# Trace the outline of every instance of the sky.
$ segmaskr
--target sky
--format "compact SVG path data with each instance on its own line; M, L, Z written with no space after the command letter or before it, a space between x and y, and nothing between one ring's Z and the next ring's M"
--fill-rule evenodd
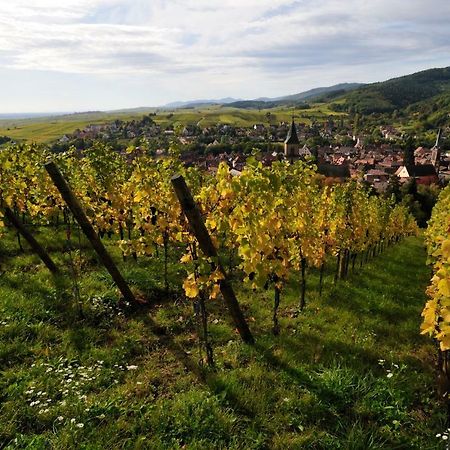
M239 98L276 97L343 82L375 82L433 67L450 66L450 0L32 0L0 0L0 113L103 110L162 105L171 101L232 97Z

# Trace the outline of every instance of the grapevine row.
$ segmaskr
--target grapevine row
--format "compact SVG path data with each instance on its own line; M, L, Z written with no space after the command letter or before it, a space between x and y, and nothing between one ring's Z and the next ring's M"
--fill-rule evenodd
M441 193L438 201L433 210L426 234L426 239L428 254L428 263L432 265L433 274L427 292L429 299L422 313L423 319L421 330L423 334L428 334L439 342L441 352L450 350L450 186L447 186Z
M45 147L34 145L12 146L0 151L0 206L7 207L36 224L56 223L68 214L65 203L43 168L45 161L50 157L58 164L100 236L117 234L123 254L152 255L163 247L167 272L168 250L171 245L186 249L180 261L185 264L188 273L183 285L187 297L196 298L201 293L214 300L219 292L218 283L222 276L199 250L181 210L170 181L172 174L179 173L183 175L199 206L215 244L222 252L229 251L230 261L236 260L244 281L256 289L273 287L275 293L274 332L277 328L276 312L283 289L293 274L300 273L301 283L299 305L301 309L305 305L306 267L316 267L322 270L328 257L335 256L340 264L336 276L344 277L351 262L354 266L357 255L376 251L382 247L416 231L416 225L406 208L382 197L371 196L365 187L355 181L328 186L310 163L299 161L294 163L276 162L267 168L255 158L249 158L240 176L233 176L226 164L220 164L216 175L209 175L194 167L186 168L175 158L154 159L131 148L123 156L100 144L96 144L81 155L74 150L61 154L50 154ZM0 215L0 227L5 226Z

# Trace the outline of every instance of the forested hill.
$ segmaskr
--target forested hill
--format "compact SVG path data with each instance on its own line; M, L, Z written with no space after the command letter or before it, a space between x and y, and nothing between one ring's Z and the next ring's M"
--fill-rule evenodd
M314 100L324 97L334 98L364 85L360 83L343 83L331 86L315 88L304 92L275 98L262 97L254 100L240 100L226 104L230 107L246 109L267 108L272 108L282 106L289 106L299 104L303 104L307 101Z
M440 108L450 109L450 67L431 69L377 83L361 85L354 83L346 83L326 88L315 89L299 94L276 98L261 98L254 100L233 102L226 106L231 107L248 109L265 108L271 108L283 106L292 106L309 102L319 102L332 103L334 109L338 111L357 112L364 114L379 113L388 113L415 105L421 109L426 108L429 101L433 98L433 104L438 104Z
M433 98L433 102L443 103L443 107L450 107L450 67L445 68L431 69L404 76L386 81L363 86L338 98L345 101L336 105L338 109L351 110L361 113L368 114L375 112L391 112L397 109L401 109L420 102ZM330 96L323 96L321 100L332 100Z

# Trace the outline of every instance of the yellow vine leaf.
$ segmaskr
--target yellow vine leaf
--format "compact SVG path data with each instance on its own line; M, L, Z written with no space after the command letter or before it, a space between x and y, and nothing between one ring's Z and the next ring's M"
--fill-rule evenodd
M442 254L445 259L449 259L450 257L450 238L442 243Z
M180 262L183 263L188 263L193 260L192 259L192 258L190 254L191 253L187 253L185 254L180 258Z
M184 290L187 297L192 298L196 298L199 294L199 289L195 280L188 278L184 280L183 285Z
M437 337L440 341L440 349L443 351L449 350L450 348L450 334L446 334L440 333Z
M446 297L450 297L450 280L446 279L443 279L439 281L438 286L439 291L442 295Z
M218 284L214 284L211 290L210 297L212 299L216 299L218 295L220 292L220 286Z

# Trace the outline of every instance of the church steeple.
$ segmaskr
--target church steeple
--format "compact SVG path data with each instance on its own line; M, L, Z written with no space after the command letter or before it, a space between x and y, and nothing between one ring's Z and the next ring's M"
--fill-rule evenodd
M414 153L413 140L411 136L406 136L405 139L404 148L403 161L403 165L409 168L415 166L415 157Z
M285 156L289 157L294 156L298 156L299 154L300 143L298 137L294 120L294 116L292 120L286 139L284 142L285 146Z
M431 157L432 163L435 168L437 174L439 175L439 169L441 156L440 143L441 135L442 131L443 130L439 129L437 135L436 142L434 146L431 151Z
M436 139L435 146L433 147L440 148L440 143L442 131L441 127L440 129L439 127Z

